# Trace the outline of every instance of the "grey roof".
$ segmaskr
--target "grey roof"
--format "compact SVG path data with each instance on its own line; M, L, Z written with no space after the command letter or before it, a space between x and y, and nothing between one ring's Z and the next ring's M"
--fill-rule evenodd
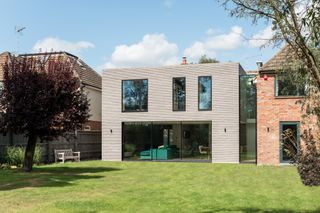
M84 85L86 85L94 87L100 89L102 88L102 79L100 74L99 74L83 61L76 56L66 52L50 52L46 53L41 53L25 54L21 54L18 56L34 56L53 55L62 55L72 60L75 60L75 69L78 74L80 79Z

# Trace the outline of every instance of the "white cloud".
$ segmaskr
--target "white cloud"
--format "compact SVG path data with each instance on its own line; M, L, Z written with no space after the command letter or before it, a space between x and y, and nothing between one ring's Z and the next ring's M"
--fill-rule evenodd
M95 45L87 41L72 42L64 40L57 38L49 37L42 40L37 41L33 48L32 48L34 52L39 52L40 48L42 52L57 51L64 51L69 52L75 54L79 54L84 50L89 48L93 48L96 46Z
M169 43L165 35L163 34L146 34L141 41L135 44L129 45L124 44L116 46L114 51L111 56L111 59L103 65L99 66L98 69L112 68L119 67L132 67L151 66L174 65L179 63L178 56L178 46L174 43Z
M260 47L266 44L273 36L274 35L272 30L272 26L269 26L264 29L260 31L256 34L252 36L252 38L248 41L249 47L254 47L252 48L259 47Z
M184 55L188 57L190 61L197 61L201 56L205 54L210 57L215 57L216 55L216 51L220 51L233 50L239 48L242 44L243 41L242 36L242 28L238 26L233 26L235 27L232 27L229 33L221 34L217 34L218 31L210 28L206 33L207 35L206 39L202 41L197 41L195 42L189 47L184 50Z

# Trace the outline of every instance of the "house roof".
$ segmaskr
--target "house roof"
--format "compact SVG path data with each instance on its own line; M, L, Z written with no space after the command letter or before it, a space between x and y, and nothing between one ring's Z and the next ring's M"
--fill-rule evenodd
M0 54L0 81L4 80L3 79L3 69L2 67L5 63L7 59L7 55L8 57L10 53L8 52L4 52Z
M26 57L33 56L53 55L61 55L75 61L75 70L79 76L80 79L84 85L86 85L94 87L100 89L102 88L102 80L101 76L88 65L83 61L76 56L66 52L50 52L48 53L41 53L25 54L21 54L18 56L28 56Z
M289 65L293 63L293 61L297 59L297 54L295 54L295 52L290 49L292 48L288 45L287 45L284 47L268 61L259 69L259 72L272 72L283 69L286 66L291 66Z

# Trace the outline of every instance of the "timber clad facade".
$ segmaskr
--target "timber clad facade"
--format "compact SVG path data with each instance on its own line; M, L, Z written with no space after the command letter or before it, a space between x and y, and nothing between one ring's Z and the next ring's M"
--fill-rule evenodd
M172 135L172 144L176 140L190 141L192 136L189 135L190 127L189 123L196 122L204 124L208 127L210 147L204 147L211 150L208 159L213 162L239 163L239 74L245 74L239 63L218 63L216 64L202 64L173 66L149 68L108 69L104 71L102 80L102 160L120 161L130 154L129 150L123 151L127 147L137 146L133 144L127 146L123 142L125 135L123 134L125 124L130 127L129 123L140 122L152 122L153 132L158 126L154 123L161 123L164 133L167 129ZM148 85L148 102L147 111L135 112L122 112L124 90L122 81L127 80L134 80L136 79L147 79ZM199 96L198 91L199 76L212 76L212 110L200 111L198 107ZM185 77L185 111L173 111L173 78ZM142 160L148 148L137 154ZM178 159L179 157L190 154L186 151L179 155L177 150ZM180 141L177 145L181 151L184 141L180 147ZM164 123L174 123L171 125L162 125ZM183 130L177 130L181 125ZM156 141L154 137L149 140ZM199 127L193 126L191 127L196 129ZM194 151L198 150L198 144ZM141 137L146 137L143 133ZM203 148L199 145L199 149Z

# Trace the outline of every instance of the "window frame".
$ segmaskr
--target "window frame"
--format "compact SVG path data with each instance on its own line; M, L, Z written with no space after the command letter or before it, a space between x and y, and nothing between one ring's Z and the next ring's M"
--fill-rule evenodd
M206 75L208 76L198 76L198 111L212 111L212 76L210 75ZM199 89L200 83L200 78L202 78L203 77L210 77L210 81L211 79L210 84L211 92L210 101L211 103L210 108L206 109L200 109L200 93Z
M138 112L136 113L143 112L148 112L149 106L149 80L146 78L142 78L144 79L127 79L121 80L121 112L123 113L127 113ZM146 80L147 82L147 109L145 110L140 111L130 110L125 110L124 107L124 95L123 93L124 89L124 84L122 84L126 81L143 81Z
M186 101L187 97L186 84L186 77L172 77L172 111L177 112L182 112L186 111ZM175 81L174 81L175 79L184 79L185 86L184 91L185 89L184 93L185 91L184 105L184 109L182 110L176 109L175 110L174 105L175 90L174 89Z
M279 124L279 133L280 131L279 140L280 138L279 143L280 143L279 146L280 153L279 154L279 160L280 164L283 163L289 163L290 161L283 160L283 138L282 134L283 126L286 125L296 125L297 129L296 136L297 134L297 144L298 150L296 151L299 151L300 143L300 121L280 121Z
M300 94L298 95L279 95L279 91L278 90L279 86L278 82L279 74L276 73L274 79L274 96L277 98L295 98L304 97L306 96L306 90L305 93L305 94L301 95ZM299 88L296 88L296 92L298 93ZM305 88L303 89L305 90Z

